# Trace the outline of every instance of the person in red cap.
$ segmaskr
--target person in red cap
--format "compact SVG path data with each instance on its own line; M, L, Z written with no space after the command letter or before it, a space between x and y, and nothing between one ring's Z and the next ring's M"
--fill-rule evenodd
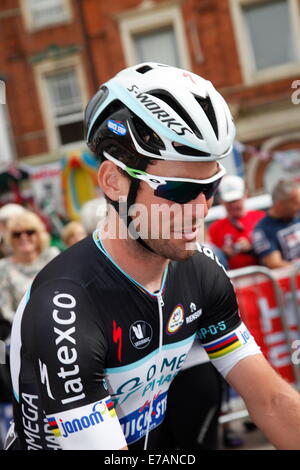
M211 224L208 230L210 241L223 251L228 259L228 265L229 269L235 269L258 264L258 260L254 253L252 248L251 237L252 232L255 226L266 214L262 211L255 210L251 211L247 211L246 207L247 191L246 185L241 177L233 175L226 175L223 179L219 187L219 195L222 203L225 208L227 215L225 218L216 221Z

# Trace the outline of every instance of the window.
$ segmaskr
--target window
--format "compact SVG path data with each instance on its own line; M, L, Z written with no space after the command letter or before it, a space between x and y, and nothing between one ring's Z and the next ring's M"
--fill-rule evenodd
M11 135L10 123L6 101L6 87L4 82L0 79L0 166L12 162L15 156L15 154L12 142Z
M245 6L243 9L252 47L256 69L258 70L273 66L292 62L296 60L296 52L291 29L289 14L289 6L287 0L281 0L273 2L269 2L256 5Z
M244 76L246 82L265 81L291 75L298 72L300 68L300 33L299 8L297 0L231 0L231 4L234 23L237 39L237 45Z
M79 82L75 69L71 68L72 69L65 70L51 74L45 76L46 87L47 89L50 106L50 111L52 115L54 126L56 127L59 144L63 145L83 140L83 105Z
M0 104L0 165L7 164L13 161L15 154L13 144L11 137L11 132L8 114L7 106L4 104Z
M162 3L142 2L140 7L117 14L115 17L119 24L125 59L128 66L141 62L148 61L160 62L190 70L191 66L184 25L179 1L174 0L174 2Z
M50 59L41 61L35 64L33 68L39 97L39 101L44 120L44 125L50 152L56 153L59 148L68 144L83 143L83 117L85 104L88 100L89 93L87 87L85 72L82 64L80 55L76 54L71 54L55 60Z
M152 31L146 33L134 35L133 40L135 44L137 62L146 62L151 61L163 63L170 65L177 66L181 65L180 64L174 28L171 26L166 28Z
M70 7L69 0L21 0L21 6L23 10L27 26L31 30L38 29L68 21L70 18Z

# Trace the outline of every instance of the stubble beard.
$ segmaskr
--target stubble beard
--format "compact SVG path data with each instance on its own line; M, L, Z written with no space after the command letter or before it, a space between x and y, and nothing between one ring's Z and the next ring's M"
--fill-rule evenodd
M171 239L155 239L153 240L149 239L144 241L154 252L158 256L162 258L167 259L173 261L182 261L190 259L194 255L197 250L196 245L194 249L185 249L185 244L181 239L180 243L176 243Z

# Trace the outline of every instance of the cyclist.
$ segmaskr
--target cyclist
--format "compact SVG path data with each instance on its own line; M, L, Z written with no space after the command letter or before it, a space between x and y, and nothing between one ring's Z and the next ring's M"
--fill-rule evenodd
M145 63L123 70L103 85L89 103L86 112L87 140L89 147L101 160L98 177L99 184L110 203L106 225L61 254L38 275L17 311L12 334L11 370L14 393L14 415L17 441L12 430L6 446L27 449L84 449L163 448L162 424L165 413L169 385L181 367L196 335L200 337L203 346L215 366L245 400L254 420L277 447L299 448L300 401L297 393L277 375L261 355L258 347L240 319L233 287L223 268L209 248L202 248L197 241L202 220L212 202L212 198L225 171L217 161L230 153L235 130L228 107L211 83L190 72L157 63ZM152 213L152 208L167 209L176 204L168 220ZM193 415L192 390L186 390L186 400L190 400L191 420ZM129 228L124 236L123 224ZM158 236L150 234L156 228ZM141 212L130 211L133 206Z

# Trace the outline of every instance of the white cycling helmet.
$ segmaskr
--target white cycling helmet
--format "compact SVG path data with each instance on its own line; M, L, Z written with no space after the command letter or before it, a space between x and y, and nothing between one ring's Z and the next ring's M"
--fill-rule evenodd
M143 63L125 69L101 86L86 108L85 119L87 143L93 152L101 157L104 150L116 158L120 158L120 151L134 155L157 159L184 161L209 161L221 159L230 153L235 135L235 128L230 111L225 101L210 82L193 73L171 66L155 63Z

